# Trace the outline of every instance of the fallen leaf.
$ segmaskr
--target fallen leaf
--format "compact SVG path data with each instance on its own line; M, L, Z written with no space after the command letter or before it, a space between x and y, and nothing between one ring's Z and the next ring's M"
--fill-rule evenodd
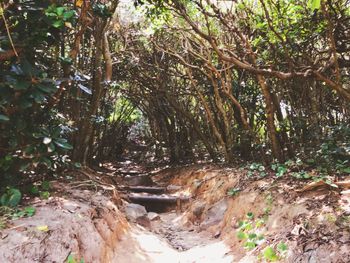
M76 6L79 7L81 7L83 3L83 0L77 0L76 2Z
M300 192L309 191L314 189L317 188L324 187L328 187L330 186L336 188L338 187L348 189L346 188L350 188L350 180L334 182L335 183L328 183L322 180L321 180L317 182L313 182L309 184L308 184L301 189L295 191Z
M47 225L43 225L41 226L37 226L37 229L40 231L48 232L49 230L48 226Z
M69 22L65 22L65 26L71 29L73 28L72 24Z
M313 182L309 184L308 184L301 189L295 191L300 192L308 191L312 190L316 188L323 187L329 187L328 183L327 185L323 180L321 180L317 182Z

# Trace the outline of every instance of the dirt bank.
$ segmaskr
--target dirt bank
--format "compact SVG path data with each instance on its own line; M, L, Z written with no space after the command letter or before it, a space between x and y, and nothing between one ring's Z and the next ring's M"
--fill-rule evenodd
M193 166L166 170L156 176L155 180L160 184L164 183L181 186L181 194L191 194L192 199L187 205L182 217L182 224L188 227L194 227L196 231L205 231L215 237L219 236L230 248L230 253L233 257L235 262L258 262L267 260L264 256L264 251L271 248L278 257L272 257L271 261L277 260L283 262L350 262L350 242L349 191L323 184L309 191L307 186L315 184L311 181L301 181L287 176L279 178L273 177L249 177L247 169L229 168L208 165L206 166ZM285 250L279 253L278 249L282 243ZM247 237L261 236L261 240ZM235 190L231 196L227 195L233 188Z
M128 231L129 225L116 205L106 196L99 192L84 190L70 189L68 185L56 184L54 188L54 196L46 200L31 200L29 204L36 208L36 212L33 217L14 220L10 228L1 231L0 246L0 262L66 262L70 255L79 262L80 258L87 262L112 262L112 260L118 252L115 248L122 235Z

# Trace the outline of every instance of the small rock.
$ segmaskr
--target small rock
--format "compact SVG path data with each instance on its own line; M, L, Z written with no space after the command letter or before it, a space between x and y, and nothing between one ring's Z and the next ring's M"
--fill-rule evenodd
M136 223L142 226L149 228L151 227L150 221L148 217L147 216L144 216L140 217L136 219Z
M125 210L125 214L128 220L135 222L139 218L147 216L147 212L144 206L138 204L132 203L130 203L126 205Z
M193 215L198 218L200 218L206 206L206 203L204 202L198 202L200 203L196 203L193 208Z
M214 235L213 237L215 238L219 238L221 234L221 231L217 231Z
M228 203L226 199L222 199L224 200L219 201L212 206L204 215L204 219L202 223L201 224L201 228L203 229L219 224L223 219L225 215L225 213L228 207Z
M148 215L148 219L151 221L155 221L160 219L160 218L159 214L158 214L154 212L149 212Z

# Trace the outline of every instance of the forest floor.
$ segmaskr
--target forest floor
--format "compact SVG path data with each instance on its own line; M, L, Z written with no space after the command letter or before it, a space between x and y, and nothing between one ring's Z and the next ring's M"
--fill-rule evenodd
M350 201L349 182L344 178L338 178L333 186L322 181L316 183L312 180L296 180L288 175L277 178L269 174L264 177L249 174L249 170L245 168L220 166L209 164L200 164L177 167L147 167L128 161L116 163L107 163L98 169L84 169L65 174L58 180L52 182L51 196L47 199L35 198L28 198L23 205L35 207L36 211L34 216L10 221L6 228L0 231L0 262L136 262L267 262L271 261L290 262L350 262Z

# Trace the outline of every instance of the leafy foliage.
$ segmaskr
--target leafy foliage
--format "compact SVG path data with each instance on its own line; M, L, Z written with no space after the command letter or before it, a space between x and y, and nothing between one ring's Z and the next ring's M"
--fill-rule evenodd
M63 6L59 6L51 5L46 9L45 14L50 25L56 28L62 28L65 26L71 28L73 23L75 22L76 13L75 10L69 10L67 7Z
M12 214L12 219L15 219L25 217L31 217L35 215L36 210L35 208L30 206L31 207L26 207L23 209L21 209Z
M20 191L18 189L14 188L10 188L8 187L4 193L2 195L0 199L0 203L2 206L15 207L18 205L21 200L22 195Z
M229 190L228 188L227 195L232 196L234 196L238 194L241 190L240 188L230 188Z
M246 242L244 244L244 248L245 248L249 250L253 249L264 242L264 236L260 233L259 233L261 228L264 224L264 220L260 218L255 220L254 219L254 214L250 212L246 214L247 220L241 221L238 223L238 227L237 238Z
M263 177L267 175L265 166L260 163L253 163L249 165L248 168L249 169L247 174L250 178L250 176L259 175L261 177Z
M350 169L350 126L346 125L341 125L335 126L328 127L329 130L318 150L314 154L313 163L322 168L326 169L330 171L334 170L340 173L349 173Z
M65 117L51 107L52 102L57 94L60 83L45 64L50 62L53 66L59 61L42 55L41 48L48 49L59 41L56 30L73 23L76 15L75 11L65 6L49 6L41 1L36 2L28 1L18 8L14 5L5 11L6 15L12 14L9 23L14 26L11 30L13 41L22 45L24 49L17 60L0 60L1 65L0 78L0 138L2 153L0 159L1 185L14 184L21 174L25 174L35 170L39 171L54 170L66 162L67 158L63 158L67 151L73 149L65 138L66 134ZM8 38L1 38L0 43L1 47L5 49Z
M0 230L6 228L8 220L15 220L19 218L26 217L31 217L35 215L36 209L33 207L29 206L22 209L5 206L0 206Z
M83 263L85 262L84 259L76 260L74 256L71 254L67 257L66 263Z
M272 170L276 172L276 176L279 177L283 176L288 170L286 166L287 165L281 164L272 164L272 167L271 165Z
M272 247L269 246L265 248L263 252L263 255L265 259L271 262L278 261L279 258L278 257L275 251Z

